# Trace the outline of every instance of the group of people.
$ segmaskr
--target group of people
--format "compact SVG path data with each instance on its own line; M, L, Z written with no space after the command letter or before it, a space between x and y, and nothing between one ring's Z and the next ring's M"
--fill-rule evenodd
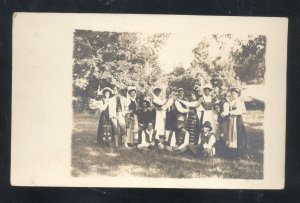
M159 87L155 87L150 95L140 100L137 97L137 92L136 87L132 86L127 87L127 95L122 97L117 86L112 89L108 87L102 88L102 99L98 101L94 100L90 100L90 108L100 110L100 117L98 127L97 142L102 146L114 146L118 147L122 145L127 149L151 150L156 148L160 150L165 150L174 153L181 153L189 151L198 156L202 156L209 157L217 155L227 155L234 156L244 154L247 148L247 138L242 116L246 109L243 101L240 97L241 93L241 89L234 87L228 88L213 81L202 86L196 84L189 95L185 95L185 91L183 88L173 89L168 87L163 95L163 89Z

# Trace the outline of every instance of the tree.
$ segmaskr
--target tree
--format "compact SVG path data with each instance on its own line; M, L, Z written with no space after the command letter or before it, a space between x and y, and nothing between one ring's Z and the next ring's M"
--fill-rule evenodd
M255 38L248 36L248 40L243 40L236 38L230 34L213 34L212 36L204 38L193 51L195 57L190 67L188 71L194 74L198 73L202 75L205 79L207 83L212 77L217 76L223 80L225 84L230 85L253 84L260 84L264 82L265 66L265 53L266 37L261 35ZM196 69L194 70L189 70L190 69Z
M137 87L138 93L149 91L151 86L155 84L161 75L161 71L157 61L160 46L165 42L169 35L168 33L149 35L144 35L141 33L127 33L105 32L98 32L87 30L76 30L74 33L74 47L73 58L74 62L73 69L73 95L76 101L84 102L83 108L86 108L89 98L95 98L97 90L106 86L113 87L115 84L124 90L128 85L134 85Z
M234 67L236 74L240 80L242 82L248 84L262 84L264 81L265 69L266 71L265 62L265 55L266 41L266 37L262 35L260 35L257 37L252 39L252 36L246 43L242 44L241 49L234 52L232 54L233 59L235 63L235 67Z

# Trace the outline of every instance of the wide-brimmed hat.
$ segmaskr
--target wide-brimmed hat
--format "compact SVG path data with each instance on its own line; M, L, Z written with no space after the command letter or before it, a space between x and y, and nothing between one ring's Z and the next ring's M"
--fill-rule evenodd
M110 94L113 94L114 91L110 88L108 87L106 87L102 89L101 92L104 96L105 92L110 92Z
M208 89L211 91L212 89L212 85L210 84L205 84L203 88L203 90Z
M177 91L179 92L180 91L184 91L184 89L182 88L178 88Z
M230 92L236 92L240 97L241 91L241 89L237 87L232 87L230 90Z
M127 89L128 93L132 93L130 92L134 91L136 92L136 87L132 86L128 86Z
M202 127L202 128L207 127L205 128L209 128L209 131L212 131L212 127L210 122L209 121L205 121Z

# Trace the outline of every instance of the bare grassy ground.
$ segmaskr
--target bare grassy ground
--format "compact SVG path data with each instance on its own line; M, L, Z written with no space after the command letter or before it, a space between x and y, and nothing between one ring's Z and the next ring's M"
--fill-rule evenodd
M97 114L93 115L86 113L74 113L74 125L72 139L72 176L76 177L80 177L92 175L121 176L154 177L183 178L215 177L224 178L247 179L263 179L263 147L264 143L263 120L263 111L257 110L248 111L243 117L245 122L249 149L247 158L241 158L234 160L230 160L218 157L203 159L196 158L192 155L188 154L182 155L174 155L159 151L152 151L142 152L135 150L128 150L120 148L100 148L96 142L96 136L98 120Z

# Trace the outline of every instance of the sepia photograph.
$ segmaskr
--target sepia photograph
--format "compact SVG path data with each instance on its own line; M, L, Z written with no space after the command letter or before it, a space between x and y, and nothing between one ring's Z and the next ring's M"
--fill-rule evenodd
M211 177L243 179L263 179L264 121L265 96L260 90L264 88L265 64L265 53L268 39L263 34L254 36L250 34L241 39L229 33L198 34L158 33L153 34L112 32L89 30L74 30L73 73L73 123L72 146L72 177L98 174L115 177L124 176L187 178Z
M285 144L286 73L287 18L264 18L158 15L72 14L53 14L15 13L14 18L13 40L12 153L11 180L13 185L101 187L197 188L248 188L280 189L284 187Z

